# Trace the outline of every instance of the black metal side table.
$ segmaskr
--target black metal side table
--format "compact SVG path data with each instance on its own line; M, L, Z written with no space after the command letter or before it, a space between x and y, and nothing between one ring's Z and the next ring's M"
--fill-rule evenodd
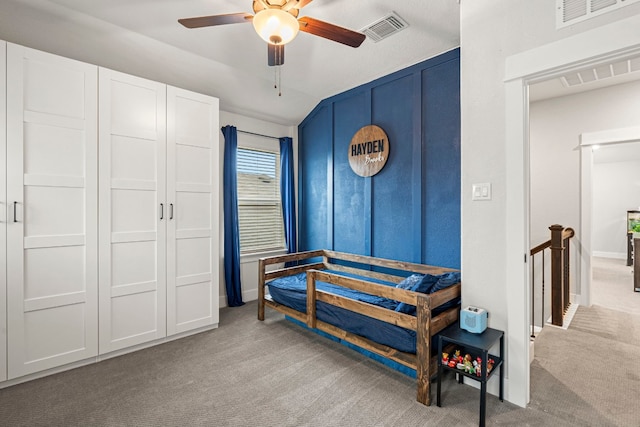
M496 371L499 371L499 399L503 402L504 380L503 364L504 346L504 331L488 328L480 334L471 333L460 328L458 324L453 324L439 333L438 344L437 404L436 406L441 407L441 379L445 370L453 371L459 374L459 383L463 382L464 376L481 382L480 409L480 419L479 423L480 427L485 427L486 405L486 384ZM449 343L457 345L463 355L467 353L481 359L481 375L472 374L456 367L451 367L442 363L442 348ZM499 340L499 355L490 355L489 351ZM490 359L494 360L492 372L487 372L488 363Z

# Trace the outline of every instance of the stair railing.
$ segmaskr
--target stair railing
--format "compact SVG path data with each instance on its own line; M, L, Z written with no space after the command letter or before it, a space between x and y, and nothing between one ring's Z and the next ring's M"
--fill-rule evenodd
M551 239L535 247L530 250L532 283L531 337L535 337L535 330L536 272L535 255L542 256L541 287L541 327L543 327L546 321L544 313L545 299L545 281L546 277L545 264L545 250L549 249L551 261L551 324L562 327L565 314L570 305L570 240L575 234L574 229L555 224L549 227L551 234Z

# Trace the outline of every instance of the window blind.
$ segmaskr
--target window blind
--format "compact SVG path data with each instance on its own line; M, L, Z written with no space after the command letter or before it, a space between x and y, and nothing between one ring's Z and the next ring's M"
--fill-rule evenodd
M241 253L245 254L285 248L283 223L280 192L279 176L280 166L279 153L245 148L238 148L237 159L238 193L238 206Z

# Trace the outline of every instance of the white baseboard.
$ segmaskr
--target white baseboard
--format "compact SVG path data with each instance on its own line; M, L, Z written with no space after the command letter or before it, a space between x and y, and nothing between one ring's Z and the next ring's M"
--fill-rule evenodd
M252 290L244 291L242 293L242 298L244 302L252 301L258 299L258 292L257 288ZM227 307L227 303L226 292L225 294L219 295L219 306L220 308Z
M627 260L627 254L625 253L608 252L600 251L593 251L593 256L596 257Z
M530 340L529 349L529 360L530 364L532 363L535 357L534 352L535 345L534 344L534 340L532 339Z
M99 355L75 362L41 371L16 378L0 382L0 389L27 382L32 380L67 371L99 362L130 353L150 347L207 331L218 328L218 323L169 336L145 343L136 345L104 354Z
M573 304L581 305L585 305L582 301L582 295L573 293L570 293L570 302Z
M557 326L552 324L552 319L550 316L548 319L545 326L549 326L552 327L567 330L579 306L579 304L572 302L569 306L566 312L563 317L563 326Z

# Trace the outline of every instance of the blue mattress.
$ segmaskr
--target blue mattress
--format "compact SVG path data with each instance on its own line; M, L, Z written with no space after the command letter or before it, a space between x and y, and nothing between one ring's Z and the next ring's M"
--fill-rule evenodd
M410 353L416 353L416 332L326 303L318 301L316 307L316 315L317 319L347 331L364 337L378 343L392 347L400 351ZM295 275L278 278L268 283L269 292L274 301L300 312L306 313L306 272ZM317 281L315 288L328 292L394 310L398 305L397 301L364 293L347 288L323 282ZM364 278L368 281L394 287L395 283L369 278ZM330 270L326 270L326 272L362 279L364 277Z

